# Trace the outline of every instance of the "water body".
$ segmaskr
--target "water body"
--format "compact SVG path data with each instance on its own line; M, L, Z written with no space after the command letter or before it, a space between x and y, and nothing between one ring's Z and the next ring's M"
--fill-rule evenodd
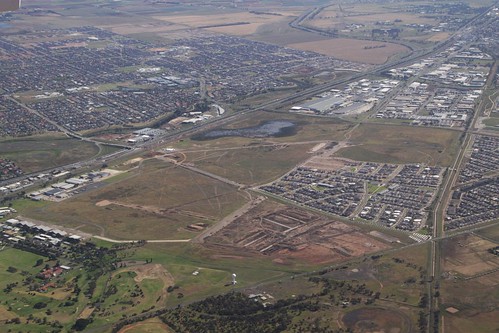
M11 26L10 24L4 23L0 23L0 29L5 28L10 28Z
M237 129L218 129L201 134L194 137L191 139L198 140L208 140L226 137L241 137L254 138L277 137L291 136L296 134L296 124L287 120L273 120L264 122L257 126Z

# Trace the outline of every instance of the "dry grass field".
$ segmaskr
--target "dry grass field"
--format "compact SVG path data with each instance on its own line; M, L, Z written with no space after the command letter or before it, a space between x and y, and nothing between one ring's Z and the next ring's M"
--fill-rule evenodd
M386 309L379 307L371 308L365 307L367 308L360 308L346 313L342 318L343 323L354 332L363 332L367 333L384 332L388 332L407 333L412 332L411 325L411 320L404 314L393 309Z
M469 277L499 268L499 256L496 256L488 252L487 250L496 246L497 244L479 237L466 235L466 236L455 237L450 241L444 243L445 254L444 261L444 268L446 271L455 272L466 277Z
M449 166L455 153L459 143L459 132L448 130L393 125L361 124L352 134L349 140L351 147L340 149L338 153L339 156L361 161L369 161L383 163L426 163L430 165Z
M499 279L499 257L489 253L488 249L495 247L498 243L473 235L463 235L444 240L442 245L443 255L443 278L440 282L440 294L443 307L454 307L460 311L454 314L445 312L443 318L446 332L455 332L459 333L472 332L494 332L498 328L497 323L497 301L499 297L499 288L497 288Z
M227 215L245 202L245 197L232 186L159 160L155 159L144 161L127 173L110 179L107 186L77 196L56 204L49 204L42 207L34 207L22 212L25 216L75 228L94 234L120 239L189 239L197 235L187 226L197 223L209 225Z
M5 307L1 306L0 307L0 323L6 320L9 320L15 318L15 314L10 311L8 311Z
M310 148L314 145L305 143L292 145L283 144L243 147L234 149L208 150L185 152L187 157L186 162L193 165L198 168L232 180L240 183L254 186L272 181L281 176L308 157Z
M470 316L463 316L462 312L454 315L449 314L445 314L444 318L445 332L462 333L467 333L471 332L478 333L482 333L497 332L497 318L499 318L499 310L487 312L481 313L475 313Z
M398 54L404 53L410 50L406 47L398 44L382 42L377 42L353 39L339 38L327 40L290 44L287 46L302 50L313 51L340 59L372 64L381 64L386 62L391 57Z

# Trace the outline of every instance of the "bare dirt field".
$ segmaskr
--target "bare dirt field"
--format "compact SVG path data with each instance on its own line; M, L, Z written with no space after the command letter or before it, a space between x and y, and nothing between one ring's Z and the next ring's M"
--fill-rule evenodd
M206 243L232 246L271 256L276 263L284 264L291 259L317 264L322 264L341 261L369 253L389 248L390 246L366 235L356 227L315 214L298 208L294 208L273 202L264 202L243 215L239 217L226 227L205 239Z
M174 332L158 318L153 318L123 327L118 333L159 333L157 332L166 333Z
M318 156L314 156L308 160L302 165L305 167L315 169L328 170L333 171L338 170L345 166L345 160L329 156L319 155Z
M338 38L336 39L289 44L288 46L296 49L316 52L340 59L363 63L374 64L381 64L386 62L391 57L397 54L405 53L410 50L406 47L398 44L382 42L378 42L343 38Z
M131 271L135 272L136 276L134 277L134 281L138 283L142 282L145 279L159 279L163 282L165 286L169 286L174 284L174 279L172 275L160 264L142 264L144 265L139 265L126 268L117 272L116 274L120 272Z
M7 311L7 309L2 306L0 306L0 322L4 321L5 320L9 320L14 318L15 316L13 312Z

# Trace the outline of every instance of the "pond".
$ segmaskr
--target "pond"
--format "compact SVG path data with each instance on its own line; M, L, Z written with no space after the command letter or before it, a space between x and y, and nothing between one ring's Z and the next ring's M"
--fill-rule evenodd
M226 137L241 137L254 138L277 137L291 136L296 134L296 124L287 120L273 120L264 122L257 126L235 129L217 129L197 135L192 138L194 140L208 140Z

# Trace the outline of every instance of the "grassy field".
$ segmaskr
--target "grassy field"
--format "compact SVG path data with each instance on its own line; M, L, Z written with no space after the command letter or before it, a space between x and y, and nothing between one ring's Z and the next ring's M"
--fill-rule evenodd
M120 175L101 188L58 203L28 206L22 212L25 216L70 227L77 227L81 230L89 233L121 239L189 239L197 234L185 228L192 223L201 223L212 224L242 205L246 199L234 187L199 174L175 167L169 163L155 159L151 159L143 162L124 176Z
M101 304L99 313L96 314L94 325L99 326L104 324L110 321L115 322L120 319L125 315L129 315L135 313L139 313L144 310L148 310L152 307L161 306L165 304L166 292L166 288L173 283L169 284L162 276L163 268L159 265L139 265L121 269L113 273L107 283L106 296ZM161 267L160 270L152 271L150 267Z
M495 242L499 242L499 224L496 224L489 227L476 231L475 233L479 235L485 236L486 238L494 240Z
M309 156L308 152L315 144L293 145L259 146L229 150L220 150L196 152L187 152L187 161L199 168L243 184L252 185L256 185L269 182L274 180L288 171L304 160Z
M44 302L48 304L47 307L53 309L54 314L54 318L62 318L68 315L65 308L55 311L55 309L60 302L56 299L57 295L48 294L48 295L35 292L29 294L26 287L22 287L26 276L38 273L43 266L34 267L38 259L47 259L31 253L9 248L3 248L0 252L0 297L2 301L0 308L0 321L15 318L19 318L23 324L22 330L28 330L32 332L44 332L47 327L41 327L32 321L26 321L30 315L40 318L46 316L43 310L35 309L34 305L39 302ZM13 327L2 324L0 326L6 329L0 328L0 332L5 332ZM15 285L12 291L8 292L5 290L8 284ZM12 267L9 273L8 268ZM16 269L13 272L12 268Z
M425 271L426 265L428 245L422 245L417 247L399 251L388 256L383 256L375 266L378 270L374 275L380 286L381 298L389 302L398 301L410 304L417 307L420 296L423 291L423 286L419 283L422 279L421 274Z
M350 139L351 147L341 149L338 153L339 156L361 161L369 161L383 163L426 163L430 165L449 166L457 150L459 143L459 132L448 130L400 126L394 126L371 124L361 124L352 134Z
M33 172L72 163L91 158L99 153L98 147L94 144L74 139L70 139L64 136L59 136L48 135L44 136L36 136L24 138L8 139L0 140L0 157L11 159L26 172Z
M293 274L318 268L305 262L295 262L289 265L280 265L273 263L270 257L248 251L234 249L226 247L206 246L188 243L180 244L171 244L151 243L137 250L132 259L140 260L151 259L153 264L161 264L173 278L174 284L179 288L168 294L167 305L174 305L204 298L210 295L228 292L234 288L226 285L231 281L231 273L237 273L237 289L260 283L264 281L288 278ZM194 271L198 271L199 275L192 275Z

